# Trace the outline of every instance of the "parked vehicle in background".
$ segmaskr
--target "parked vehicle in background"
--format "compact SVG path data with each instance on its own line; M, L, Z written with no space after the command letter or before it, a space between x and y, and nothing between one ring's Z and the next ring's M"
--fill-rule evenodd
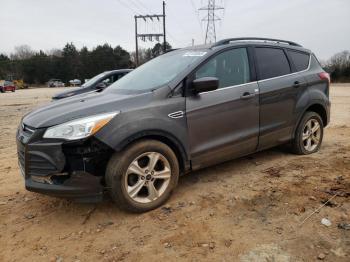
M0 80L0 92L3 93L7 91L15 92L16 88L13 82L11 81L4 80Z
M106 88L110 85L118 80L131 71L133 70L131 69L123 69L119 70L107 71L95 76L89 80L80 87L73 88L68 90L68 91L61 92L57 94L52 97L53 100L57 100L69 97L80 94L92 92L101 91Z
M81 80L77 79L73 79L75 80L70 80L69 82L70 86L80 86L81 84Z
M17 134L18 157L26 188L32 191L53 195L92 200L101 199L104 190L108 190L113 200L122 208L135 212L145 212L163 204L177 185L179 175L289 142L295 154L305 155L317 152L322 144L324 128L330 121L329 76L322 68L312 52L293 42L273 39L255 38L231 38L206 46L190 47L169 52L142 65L102 92L82 98L78 97L44 106L26 115L20 124Z
M50 79L47 84L48 87L63 87L66 85L59 79Z
M17 89L27 89L28 87L28 85L24 83L25 82L21 79L17 80L13 80L13 82Z

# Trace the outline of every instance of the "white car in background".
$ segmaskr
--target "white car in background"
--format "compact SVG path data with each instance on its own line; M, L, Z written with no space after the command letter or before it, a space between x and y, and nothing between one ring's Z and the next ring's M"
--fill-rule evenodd
M80 86L81 84L81 80L77 79L73 79L75 80L70 80L69 83L71 86Z
M66 85L59 79L50 79L47 84L48 87L63 87Z

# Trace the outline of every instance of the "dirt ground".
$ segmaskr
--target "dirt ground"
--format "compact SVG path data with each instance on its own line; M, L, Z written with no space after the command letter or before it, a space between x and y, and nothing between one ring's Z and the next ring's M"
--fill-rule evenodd
M291 154L284 148L276 148L199 171L180 178L179 184L168 204L156 210L143 214L131 214L120 211L108 198L100 204L79 204L67 200L54 198L26 191L17 164L15 141L15 132L22 116L35 107L49 101L52 94L60 90L44 88L40 89L19 90L15 93L0 94L0 261L165 261L314 261L322 259L326 261L350 261L350 230L339 223L350 223L350 84L344 85L332 85L331 90L332 109L330 126L326 128L323 145L319 153L308 156L298 156ZM328 218L332 225L326 226L320 222L322 218ZM313 212L331 198L324 207Z

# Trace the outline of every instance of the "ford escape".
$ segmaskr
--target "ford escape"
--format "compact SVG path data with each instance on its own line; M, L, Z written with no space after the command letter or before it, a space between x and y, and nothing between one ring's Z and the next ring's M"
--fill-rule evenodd
M282 144L290 143L294 153L305 155L318 151L322 143L323 129L330 122L329 75L323 70L314 54L296 43L282 40L259 38L233 38L223 40L209 46L191 47L172 51L155 58L126 75L103 92L79 95L49 104L35 110L24 116L18 128L17 141L19 164L27 190L57 196L69 197L81 201L93 201L101 199L104 191L108 191L117 205L130 211L141 212L153 209L165 202L177 184L179 175L195 170Z

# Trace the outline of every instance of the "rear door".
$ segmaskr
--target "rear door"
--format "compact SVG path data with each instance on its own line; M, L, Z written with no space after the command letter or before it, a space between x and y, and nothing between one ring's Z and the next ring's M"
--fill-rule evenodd
M295 110L297 101L306 88L306 82L305 78L294 70L294 66L287 56L287 50L283 48L263 46L264 47L255 47L255 54L258 77L258 82L260 93L260 127L259 150L283 143L291 139L295 125L296 117Z
M235 48L220 53L211 58L196 71L192 77L192 80L204 77L217 77L219 80L219 89L213 91L190 95L186 99L186 112L190 144L190 148L192 163L192 167L195 169L223 161L253 152L256 150L258 142L259 122L259 110L258 87L256 81L252 81L252 77L248 52L246 48Z

